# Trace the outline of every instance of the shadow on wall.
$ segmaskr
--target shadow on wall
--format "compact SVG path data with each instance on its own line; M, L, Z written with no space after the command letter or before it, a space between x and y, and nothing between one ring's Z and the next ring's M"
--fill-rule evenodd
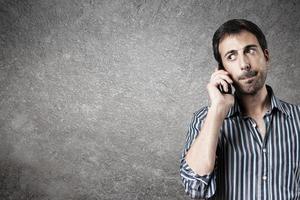
M38 134L47 135L56 138L55 134L65 135L61 132L50 133L45 129L40 133L34 133L33 129L29 128L30 124L22 114L15 114L13 119L0 120L0 141L0 199L33 200L54 200L59 199L86 200L103 199L101 200L116 199L128 200L139 199L178 199L184 193L182 188L176 175L178 167L176 158L173 158L171 153L161 157L153 153L145 159L144 154L133 158L130 154L123 154L121 161L118 157L120 151L114 151L106 148L100 143L95 142L99 148L96 148L92 151L87 148L92 148L93 144L81 138L74 137L69 145L65 143L60 144L57 140L53 140L53 138L43 139L38 138ZM78 133L85 133L84 130L78 129ZM69 131L76 135L76 130L69 130ZM27 131L32 130L33 138ZM96 156L96 160L91 159ZM169 165L174 166L170 169Z
M28 143L24 145L24 141L26 141L26 134L21 132L16 133L9 127L5 125L4 120L0 120L0 195L0 199L24 200L65 199L100 199L100 189L97 191L88 188L80 179L78 175L78 169L70 165L66 168L61 161L52 159L48 156L41 158L38 151L35 147L32 151L28 151L25 146L32 149L32 144ZM20 143L14 147L13 142ZM19 136L15 136L15 134L19 134ZM100 188L99 185L94 186ZM19 140L25 140L22 142Z
M0 160L0 198L3 199L42 199L47 196L45 190L44 192L43 186L40 182L41 177L37 177L39 171L33 167L28 165L24 165L23 163L19 163L16 161L10 160Z
M107 184L105 186L102 181L98 180L103 187L95 186L97 187L92 188L85 184L74 174L67 175L62 173L59 176L57 171L55 171L56 176L51 176L51 166L50 164L45 171L36 166L25 164L23 161L2 158L0 161L0 199L25 200L71 200L77 200L122 199L168 199L172 196L176 199L175 195L184 194L183 190L177 191L172 195L168 195L166 189L170 187L174 190L177 188L176 180L174 185L168 185L175 180L161 180L163 182L161 183L152 184L151 177L146 178L141 176L135 175L136 181L131 185L124 184L122 187L115 176L113 181L111 180L106 180ZM123 194L119 193L112 193L115 187L119 187L121 190L125 189ZM189 199L186 195L182 199ZM140 186L141 182L143 182L144 186ZM131 190L125 190L128 186ZM122 180L121 173L119 179ZM163 184L163 188L161 188L161 184ZM110 185L110 189L106 188ZM45 174L45 172L50 173L50 174Z
M63 199L72 199L76 200L87 199L100 199L100 191L88 191L80 184L80 180L75 175L59 173L56 168L50 165L44 166L35 166L27 164L23 161L17 159L13 160L11 155L10 158L2 153L0 163L0 199L26 200ZM12 151L14 147L6 145L6 151ZM1 140L1 146L6 142Z

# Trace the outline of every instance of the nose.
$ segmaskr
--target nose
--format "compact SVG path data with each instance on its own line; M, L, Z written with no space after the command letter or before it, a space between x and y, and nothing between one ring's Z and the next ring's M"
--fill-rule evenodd
M249 61L248 57L246 56L248 55L243 55L242 57L241 55L240 62L241 70L244 70L249 71L251 67Z

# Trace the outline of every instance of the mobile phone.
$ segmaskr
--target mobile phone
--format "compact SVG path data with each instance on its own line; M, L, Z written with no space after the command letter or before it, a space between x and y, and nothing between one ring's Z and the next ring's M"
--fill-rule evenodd
M231 84L229 84L225 79L225 81L228 85L228 91L226 92L221 84L218 86L218 90L219 89L221 93L226 94L232 94L232 91ZM225 69L222 64L219 63L218 68L219 70L223 69L221 70L225 70Z

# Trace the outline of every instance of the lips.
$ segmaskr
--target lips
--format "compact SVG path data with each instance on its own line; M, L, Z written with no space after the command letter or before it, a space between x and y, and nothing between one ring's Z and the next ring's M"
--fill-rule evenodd
M250 76L252 77L247 77L241 80L243 81L250 82L255 79L256 76Z
M253 71L249 71L244 73L240 76L240 80L248 80L256 76L257 74L257 72Z

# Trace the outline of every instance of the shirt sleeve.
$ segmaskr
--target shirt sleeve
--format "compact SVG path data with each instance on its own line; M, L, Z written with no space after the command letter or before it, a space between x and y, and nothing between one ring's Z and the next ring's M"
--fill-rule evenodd
M216 190L216 180L217 162L216 158L214 170L209 174L201 176L196 173L190 168L185 159L185 155L198 135L203 124L204 120L207 115L208 107L205 107L200 110L194 114L193 118L187 133L185 146L181 156L180 163L180 172L182 183L184 187L185 191L191 198L195 199L199 199L204 198L204 199L211 198L215 194Z

